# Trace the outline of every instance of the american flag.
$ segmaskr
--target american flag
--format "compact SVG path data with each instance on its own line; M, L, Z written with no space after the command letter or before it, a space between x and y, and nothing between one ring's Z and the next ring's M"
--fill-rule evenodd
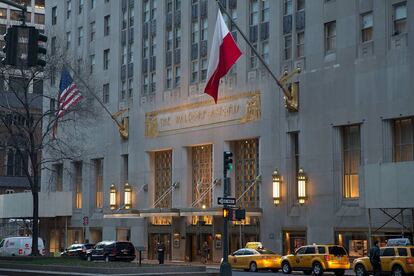
M66 112L70 107L75 105L83 98L80 92L66 68L63 68L61 75L60 83L59 87L58 108L57 118L61 118Z
M75 105L83 98L80 92L66 68L62 68L61 77L59 86L58 105L58 110L56 114L56 119L55 123L53 127L52 135L54 140L56 138L57 134L58 119L64 116L66 112L70 107Z

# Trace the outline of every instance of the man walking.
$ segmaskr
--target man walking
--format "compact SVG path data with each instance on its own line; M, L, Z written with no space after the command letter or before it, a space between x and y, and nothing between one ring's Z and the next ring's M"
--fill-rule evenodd
M374 276L380 276L381 274L381 266L380 253L380 249L378 246L378 241L376 241L375 240L374 245L370 250L369 256L372 267L374 274Z
M157 252L159 264L164 264L164 257L165 247L162 241L157 243Z

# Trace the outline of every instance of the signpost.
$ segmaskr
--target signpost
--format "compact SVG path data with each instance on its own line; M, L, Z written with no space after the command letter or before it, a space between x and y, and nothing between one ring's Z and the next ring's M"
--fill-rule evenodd
M218 197L218 204L221 205L226 205L235 206L236 204L236 198L230 197Z

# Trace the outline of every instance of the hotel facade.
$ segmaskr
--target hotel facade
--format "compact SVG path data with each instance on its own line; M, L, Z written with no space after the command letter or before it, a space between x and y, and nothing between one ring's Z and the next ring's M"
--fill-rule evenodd
M232 151L234 168L231 172L231 195L237 199L237 207L246 208L246 220L230 224L230 250L236 250L249 241L261 241L266 247L284 254L308 243L336 243L344 245L352 257L367 255L369 235L384 242L387 238L404 235L411 238L413 233L414 105L411 50L414 44L414 7L410 1L334 0L307 1L303 0L224 0L220 1L275 74L281 77L288 73L285 84L292 93L294 104L285 101L282 91L234 27L228 24L244 54L221 83L218 104L203 92L206 79L208 59L218 8L216 1L196 0L146 0L140 1L46 0L46 29L51 53L58 44L73 56L72 68L78 68L78 75L87 77L102 102L126 128L120 135L117 125L102 109L91 126L77 131L82 134L83 155L81 159L52 165L52 171L46 170L42 172L42 190L60 198L58 206L66 206L64 212L41 218L41 233L52 253L68 244L86 239L90 241L129 239L137 246L144 246L149 258L155 258L155 244L162 240L167 248L167 259L197 262L204 240L209 244L211 261L220 261L222 255L223 229L222 210L216 199L223 195L223 151ZM54 93L57 89L58 81L50 81L48 90Z

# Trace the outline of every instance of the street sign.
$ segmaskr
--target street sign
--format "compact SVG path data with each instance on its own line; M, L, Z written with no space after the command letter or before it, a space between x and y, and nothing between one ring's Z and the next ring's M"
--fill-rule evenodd
M83 219L83 225L86 226L88 225L89 220L88 216L84 216Z
M221 205L236 205L236 198L224 197L218 197L218 204Z

